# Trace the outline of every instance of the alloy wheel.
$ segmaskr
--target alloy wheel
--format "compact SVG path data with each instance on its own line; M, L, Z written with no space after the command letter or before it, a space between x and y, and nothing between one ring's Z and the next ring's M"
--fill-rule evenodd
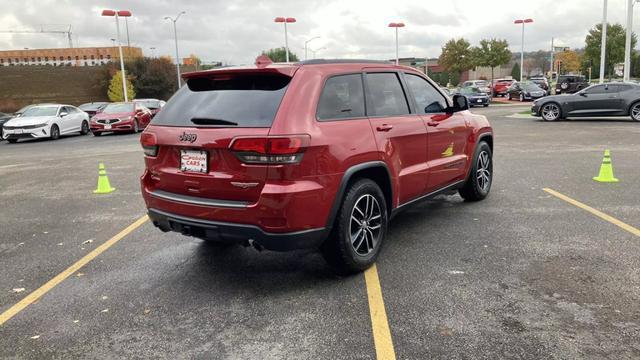
M558 119L560 114L560 110L558 106L555 104L547 104L543 106L542 111L542 118L548 121L552 121Z
M638 103L633 106L631 110L631 116L633 120L640 121L640 103Z
M349 230L350 240L353 250L359 255L364 256L368 255L373 251L380 240L382 229L382 212L378 201L372 194L365 194L358 198L355 203L351 212Z
M491 167L490 165L491 159L488 152L482 151L479 155L477 161L476 174L478 185L483 191L487 191L490 185L491 181Z

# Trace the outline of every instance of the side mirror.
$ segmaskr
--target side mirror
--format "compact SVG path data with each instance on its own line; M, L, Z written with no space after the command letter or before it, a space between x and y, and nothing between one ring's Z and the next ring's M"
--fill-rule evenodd
M583 97L587 97L587 94L584 92L579 92L578 94Z
M448 109L447 113L452 113L467 110L469 109L469 105L468 101L466 97L462 95L457 94L452 97L453 102L453 106Z
M60 113L60 117L64 117L68 115L68 113L63 111L63 112Z

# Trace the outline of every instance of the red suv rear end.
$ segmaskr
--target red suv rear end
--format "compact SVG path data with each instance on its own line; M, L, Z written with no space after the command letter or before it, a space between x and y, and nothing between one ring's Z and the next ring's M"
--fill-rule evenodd
M213 244L242 244L279 251L307 248L321 248L326 259L342 271L361 271L374 262L382 244L390 217L406 205L440 193L458 190L468 200L480 200L489 193L492 175L491 149L492 139L491 128L484 117L470 114L464 97L454 97L453 102L423 75L410 68L376 62L316 60L294 64L275 64L259 62L256 66L215 70L185 74L186 85L174 95L140 137L145 154L146 169L141 179L143 196L153 223L163 231L174 231L204 239Z
M498 80L494 80L493 85L492 92L493 90L493 97L501 96L505 96L507 93L508 88L516 81L512 79L496 79Z

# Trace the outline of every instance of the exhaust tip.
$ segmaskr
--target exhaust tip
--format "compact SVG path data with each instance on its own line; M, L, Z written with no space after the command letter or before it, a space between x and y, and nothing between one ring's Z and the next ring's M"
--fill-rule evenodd
M253 247L255 249L260 252L264 250L263 246L258 243L252 239L249 239L248 241L249 245Z

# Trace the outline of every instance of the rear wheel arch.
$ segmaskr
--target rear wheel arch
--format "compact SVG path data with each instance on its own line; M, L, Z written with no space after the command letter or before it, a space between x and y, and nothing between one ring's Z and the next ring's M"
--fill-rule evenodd
M393 189L390 171L384 162L380 161L372 161L355 165L346 170L341 181L339 188L334 199L327 223L326 229L330 231L333 226L338 211L350 186L358 180L365 178L373 180L380 188L384 195L389 215L393 208Z

